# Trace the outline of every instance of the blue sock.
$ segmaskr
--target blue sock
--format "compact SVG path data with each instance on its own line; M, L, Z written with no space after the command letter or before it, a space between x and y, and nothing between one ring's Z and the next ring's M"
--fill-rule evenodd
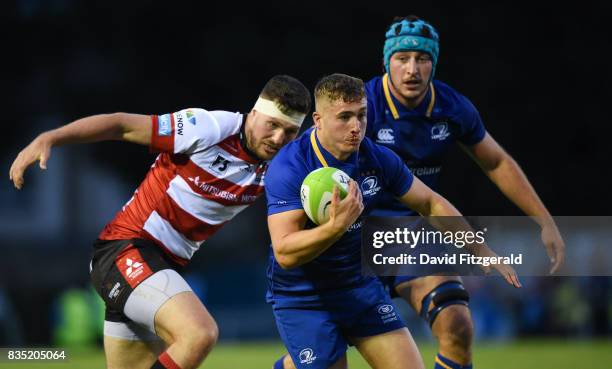
M284 369L284 365L283 363L285 355L284 354L281 358L274 363L273 369Z
M467 365L463 366L445 357L438 353L436 357L435 362L434 369L472 369L472 364Z

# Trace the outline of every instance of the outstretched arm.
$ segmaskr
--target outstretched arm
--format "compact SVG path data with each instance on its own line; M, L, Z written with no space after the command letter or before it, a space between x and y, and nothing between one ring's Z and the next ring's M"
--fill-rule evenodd
M487 133L484 139L474 146L461 146L481 168L484 172L506 196L528 216L532 216L542 229L541 234L542 241L550 258L552 265L550 272L551 274L557 271L563 263L565 256L565 245L554 220L530 183L523 171L513 158Z
M470 225L462 218L462 214L446 199L432 190L422 182L418 178L414 177L413 183L408 191L398 199L405 205L416 211L421 215L427 217L435 217L431 219L432 223L437 229L452 232L471 230ZM505 278L507 282L515 287L520 288L521 284L515 271L511 266L504 264L495 264L491 265ZM498 256L488 246L481 244L479 245L466 245L465 250L474 255L493 257ZM484 271L489 272L490 268L485 266Z
M74 144L112 140L126 141L148 146L151 141L151 117L143 115L120 113L96 115L83 118L56 129L42 133L20 152L10 168L9 175L17 189L21 189L24 182L23 176L25 171L29 166L38 161L41 169L46 169L46 163L50 156L52 147L67 144Z

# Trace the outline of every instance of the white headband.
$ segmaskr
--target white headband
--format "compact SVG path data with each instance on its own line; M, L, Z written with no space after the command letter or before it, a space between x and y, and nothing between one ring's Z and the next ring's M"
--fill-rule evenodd
M258 111L269 116L283 120L296 126L300 127L304 120L306 115L305 114L295 113L291 115L285 114L279 110L277 106L273 101L269 100L259 97L254 106L253 109Z

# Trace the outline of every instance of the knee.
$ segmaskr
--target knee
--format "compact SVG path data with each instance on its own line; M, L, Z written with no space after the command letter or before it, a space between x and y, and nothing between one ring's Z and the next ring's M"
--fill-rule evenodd
M179 340L185 348L185 352L191 357L189 361L200 362L211 351L217 342L219 334L217 324L213 322L203 325L195 326L187 332L185 332Z
M435 336L438 338L440 345L469 353L473 337L473 324L469 310L466 306L456 305L452 305L440 312L432 328Z
M217 342L219 334L218 326L214 322L212 323L200 328L192 336L192 346L198 351L210 352Z

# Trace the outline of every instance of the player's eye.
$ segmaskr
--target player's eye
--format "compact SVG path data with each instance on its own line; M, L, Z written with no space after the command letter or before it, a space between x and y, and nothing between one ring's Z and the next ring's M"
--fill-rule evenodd
M277 128L277 124L275 122L267 121L267 126L268 128L273 129Z

